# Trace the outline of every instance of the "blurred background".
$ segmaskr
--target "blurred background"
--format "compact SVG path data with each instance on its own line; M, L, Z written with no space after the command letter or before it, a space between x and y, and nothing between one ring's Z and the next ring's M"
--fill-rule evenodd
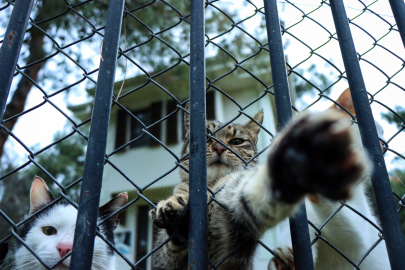
M77 200L83 171L89 126L100 61L103 61L101 52L108 1L90 1L38 0L35 4L14 77L4 118L4 125L10 132L0 131L0 208L13 222L18 223L27 217L29 206L29 188L35 175L41 176L56 194L62 191ZM189 1L173 0L162 1L126 0L114 94L120 97L112 109L108 138L107 153L108 159L104 171L101 204L119 193L127 190L132 204L127 210L116 233L118 249L133 262L138 261L153 248L153 229L147 213L151 208L150 202L155 202L171 194L172 187L180 182L178 163L184 134L184 116L179 107L189 98ZM260 109L265 110L264 129L260 134L258 145L259 151L265 150L276 132L276 121L272 82L262 1L223 1L216 0L206 2L207 117L224 122L244 123ZM367 1L345 1L346 9L375 119L385 132L381 138L385 148L385 159L397 201L401 202L405 192L405 120L405 53L388 1ZM278 1L292 101L296 112L306 110L321 111L331 106L348 85L328 1L297 0L293 1ZM14 1L0 0L0 41L3 39ZM261 247L256 257L256 267L263 270L271 255ZM11 227L4 219L0 218L0 240L7 236ZM271 248L277 235L277 228L266 234L264 240ZM405 214L402 202L397 204L404 230ZM139 269L150 269L150 260L143 260ZM120 268L128 269L124 262ZM368 184L371 196L372 187ZM153 137L142 130L147 130Z

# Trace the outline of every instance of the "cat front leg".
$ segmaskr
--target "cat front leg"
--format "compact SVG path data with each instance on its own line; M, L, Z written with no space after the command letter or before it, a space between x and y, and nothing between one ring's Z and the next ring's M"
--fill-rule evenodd
M338 206L331 201L347 199L352 195L364 197L362 190L357 187L353 188L355 183L360 180L369 164L368 159L362 150L355 147L355 139L349 123L341 114L333 111L328 111L321 114L308 114L301 117L286 130L278 139L269 157L268 163L274 192L283 201L293 203L308 194L319 194L324 196L310 195L307 206L308 217L316 224L323 222ZM283 244L274 250L281 259L273 258L269 263L268 270L281 270L288 269L286 265L294 269L293 254L291 244ZM343 235L337 230L341 227L342 219L340 223L334 224L334 231L329 239L334 238L335 235ZM318 248L313 248L314 261L316 261ZM344 231L350 231L350 222L344 226ZM279 167L284 163L290 166ZM328 229L324 229L324 234L328 233ZM332 199L330 201L323 198ZM320 217L322 213L324 217Z
M369 163L363 151L354 147L354 140L350 123L341 112L328 111L322 113L301 115L274 139L266 164L256 171L248 171L231 174L222 194L218 194L221 198L221 202L227 205L233 218L232 222L240 224L244 229L260 237L265 230L276 225L289 216L293 215L296 209L307 195L316 194L321 195L332 200L343 200L350 197L352 186L361 179Z
M174 195L165 200L160 201L157 205L156 209L150 211L149 215L154 225L159 228L156 244L161 244L170 238L172 239L153 255L153 266L162 269L182 269L187 259L188 247L186 242L188 238L188 184L182 183L174 189Z
M267 163L269 169L270 185L273 192L281 201L288 203L295 203L302 200L306 195L319 194L333 201L349 199L353 185L361 179L370 163L363 151L354 145L355 139L351 125L343 113L330 110L322 113L308 113L301 116L275 138Z

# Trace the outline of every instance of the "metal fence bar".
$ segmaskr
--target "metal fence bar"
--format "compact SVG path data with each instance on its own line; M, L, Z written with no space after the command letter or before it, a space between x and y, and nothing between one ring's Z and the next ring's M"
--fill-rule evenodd
M206 63L215 67L215 72L209 72L211 86L221 93L221 99L206 99L215 108L219 106L226 109L226 115L233 113L227 102L239 108L235 112L237 115L246 114L247 107L259 109L271 90L274 90L277 110L278 128L282 129L293 115L286 73L294 73L295 86L297 86L298 109L303 108L310 99L315 98L308 108L320 101L332 100L329 89L337 90L335 86L346 74L325 55L322 48L334 40L329 37L334 35L323 25L324 18L319 22L311 15L322 11L331 1L320 1L320 4L307 11L288 1L284 4L295 11L290 15L300 20L292 24L287 23L280 33L280 20L277 11L276 0L263 0L265 8L250 1L245 1L248 8L255 12L247 17L238 15L239 11L228 7L226 1L205 1L205 10L212 14L205 23L207 24L207 34L204 39L204 0L191 0L193 2L175 1L172 4L165 1L136 3L126 10L126 23L133 31L126 36L128 44L123 55L136 70L136 77L126 82L131 85L125 85L125 96L136 98L138 90L148 92L151 87L159 87L165 94L158 97L159 105L144 107L149 101L149 93L141 107L136 104L119 104L127 118L117 117L126 122L123 144L108 154L108 161L112 166L104 169L122 175L131 186L127 192L153 191L130 202L131 205L140 198L152 206L165 179L175 168L166 171L163 167L159 177L151 172L151 183L137 182L136 173L133 175L133 166L114 166L118 150L140 151L133 147L138 142L143 145L142 136L127 138L135 123L150 128L159 126L160 132L152 135L160 141L159 154L166 151L177 158L179 156L162 142L169 143L168 134L180 139L181 133L176 129L176 134L166 127L180 127L181 121L178 118L175 125L168 122L174 118L171 100L183 100L187 98L185 91L170 91L181 79L177 72L186 67L190 50L185 44L174 44L185 37L177 33L189 31L189 22L191 22L191 54L190 54L191 138L190 207L188 268L207 270L211 264L213 269L223 267L235 255L236 248L216 261L216 267L207 259L205 87L208 80L205 76L204 42L208 48L214 45L215 60ZM106 7L100 6L100 12L94 12L94 1L85 1L79 5L67 4L63 0L54 0L63 6L39 3L29 19L34 0L6 1L0 5L0 15L9 20L8 28L12 26L15 36L7 29L4 40L0 42L0 126L15 144L23 147L28 154L26 161L19 159L11 163L10 169L2 164L0 182L8 189L4 193L19 196L27 189L14 189L13 180L27 177L40 169L41 173L55 181L54 173L46 170L51 166L46 159L40 159L59 150L57 146L66 141L89 140L88 133L80 129L89 122L87 110L74 108L80 119L74 121L52 100L56 95L64 96L69 89L79 89L94 81L92 75L99 71L99 87L96 92L89 147L87 154L81 203L70 269L90 269L94 242L97 212L104 163L105 164L105 137L111 110L111 91L115 71L118 37L122 21L123 0L110 1L107 27L93 17L107 12ZM365 212L343 203L320 224L307 222L305 209L290 223L296 269L314 269L309 245L308 223L314 228L319 236L312 242L322 241L356 269L364 269L364 259L375 256L382 240L377 234L384 233ZM404 45L405 6L403 0L389 0L398 25L398 30L388 27L385 33L379 33L373 38L374 32L367 32L362 23L372 23L374 20L386 22L382 16L374 16L372 20L357 21L357 17L370 14L373 3L367 5L354 17L358 30L372 37L373 49L362 52L361 59L365 65L367 62L387 78L373 97L373 107L381 106L391 111L386 115L394 117L398 131L386 140L386 149L405 161L405 156L393 147L399 144L389 142L400 137L404 130L403 106L397 102L395 108L377 99L389 94L390 88L404 89L400 84L394 84L404 67L402 60L396 50L391 50L383 45L386 36L396 36L399 31ZM74 131L39 149L33 148L11 128L6 129L5 125L18 119L26 119L26 115L32 115L44 105L51 106L62 114ZM375 229L375 242L355 261L333 244L336 235L322 234L328 222L344 222L337 214L343 209L350 210ZM391 229L391 222L397 222L396 211L404 215L402 194L394 194L400 203L398 209L394 208L383 162L372 176L393 269L405 269L398 257L404 253L402 233L398 233L398 223ZM345 58L346 65L356 65L354 68L346 66L363 134L371 128L374 132L367 96L352 46L349 51L353 54ZM45 100L25 110L9 112L7 107L7 117L3 115L12 82L22 77L45 95ZM23 215L13 215L19 205L6 206L11 201L3 200L0 203L0 245L23 241L16 231L29 222ZM93 61L81 61L73 51L76 44L82 44L83 48L93 48L99 36L106 34L100 68L93 65ZM286 69L286 59L283 52L282 38L288 35L292 45L304 45L312 56ZM263 71L269 71L262 65L261 53L268 48L263 45L262 27L267 27L260 22L260 28L251 33L248 21L253 22L264 15L267 23L271 70L274 74L272 83ZM136 257L136 263L127 254L120 252L119 245L115 246L106 241L119 257L122 257L128 267L122 266L120 261L118 268L142 268L149 264L150 257L169 240L160 243L150 251ZM377 65L368 54L378 48L387 51L387 56L401 60L386 71L385 65ZM62 194L72 204L70 197L76 197L76 185L83 180L81 173L75 175L77 180L57 184L60 187L52 190L61 190L67 194ZM325 34L325 43L317 48L311 48L305 32L295 35L297 29L309 28L308 30ZM32 253L31 261L50 270L55 263L40 255L40 250L22 243ZM41 32L40 42L20 45L27 26ZM65 80L51 85L48 83L59 78L57 73L66 74L66 69L57 63L73 63L72 74L77 80ZM375 132L364 140L371 145L374 162L382 163L382 155L376 142ZM150 120L148 115L145 119L138 118L137 111L148 113L159 106L159 119ZM245 83L254 90L264 91L257 99L256 95L239 96ZM38 48L45 52L27 61L22 52L31 53ZM41 66L38 70L50 77L30 74L24 72L33 66ZM350 32L338 30L340 42L350 42ZM317 81L319 72L332 70L326 82ZM321 60L332 67L316 71ZM274 251L262 242L259 243L270 253L267 254L270 260ZM69 20L71 29L68 29L58 22ZM225 22L232 22L231 28L217 27ZM261 149L257 155L265 154L266 147L258 144ZM155 58L164 53L164 59L155 63ZM149 20L152 16L163 16L159 21ZM226 80L241 79L241 85ZM139 243L130 243L135 253ZM213 198L210 203L225 206ZM124 190L105 190L106 194ZM343 16L340 21L347 24L347 18ZM309 64L314 62L314 69L308 69ZM152 232L148 232L148 240L153 238ZM247 50L243 48L246 42L250 42ZM215 190L213 195L220 193L222 188ZM134 227L128 223L124 225L127 229ZM136 222L142 222L146 217L140 217ZM216 69L222 60L223 68ZM110 130L110 136L119 130ZM124 239L117 238L116 245ZM148 166L142 168L147 174ZM8 146L11 154L15 150ZM15 66L21 50L21 57ZM300 94L311 98L306 100ZM4 156L6 160L14 155ZM254 268L264 268L256 264ZM36 213L31 218L40 214L42 211ZM321 57L313 62L315 56ZM381 0L386 6L388 1ZM119 151L123 158L124 151ZM135 204L129 211L134 211Z
M2 122L5 108L15 69L20 52L28 22L31 11L33 6L34 0L20 0L15 2L15 5L12 12L0 51L0 119Z
M279 16L278 17L277 0L264 0L265 14L266 24L268 37L270 57L274 91L277 116L278 126L279 131L286 126L292 117L292 109L288 82L286 70L286 66L282 40ZM295 269L300 270L313 270L314 266L312 254L310 237L305 204L303 203L295 216L290 218L290 225L291 235L294 253L294 259Z
M190 42L190 136L189 151L190 155L189 160L189 224L188 269L197 269L204 270L208 269L208 240L207 217L207 179L206 150L206 102L205 79L205 17L204 0L191 0L191 19Z
M75 232L70 269L91 269L98 214L99 203L107 140L107 135L110 116L116 67L124 4L124 0L110 0L109 2L102 53L103 58L100 62L100 66L94 100L94 106L91 123L88 145L85 162L76 227Z
M273 84L276 106L278 127L279 131L283 129L292 118L292 107L288 82L286 70L286 66L281 33L280 20L278 15L277 2L276 0L264 0L265 16L269 47L271 67L271 72L273 80Z
M390 260L391 268L395 270L405 269L405 261L403 257L405 253L405 240L402 231L393 197L388 175L372 113L359 63L356 52L343 2L342 0L331 0L330 3L333 17L337 32L340 48L344 63L357 117L363 145L370 155L374 167L371 177L381 222L381 224Z
M389 0L390 5L396 22L398 27L399 32L404 46L405 48L405 4L403 0Z

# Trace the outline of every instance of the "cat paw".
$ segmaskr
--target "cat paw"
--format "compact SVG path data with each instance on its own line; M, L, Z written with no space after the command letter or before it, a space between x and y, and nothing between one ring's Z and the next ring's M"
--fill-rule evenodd
M276 137L268 160L269 172L272 182L272 189L282 202L295 203L308 194L320 194L332 200L343 200L349 198L351 186L362 177L369 163L367 157L361 149L356 149L354 142L355 136L350 122L343 113L330 110L322 113L308 113L301 116Z
M273 257L270 261L268 265L268 270L295 270L294 263L293 252L291 247L283 246L285 247L279 247L273 250L279 258Z
M188 221L188 197L181 194L177 194L165 200L159 202L156 208L150 211L149 215L154 224L155 225L160 228L171 228L176 227L185 223Z

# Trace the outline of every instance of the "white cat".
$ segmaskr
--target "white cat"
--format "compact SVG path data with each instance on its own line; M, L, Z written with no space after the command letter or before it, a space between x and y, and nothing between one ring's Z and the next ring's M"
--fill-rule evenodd
M379 231L364 219L347 207L343 207L321 230L321 236L328 241L356 264L379 239ZM330 246L320 239L312 246L312 251L316 270L350 270L355 269L353 265L340 254ZM331 214L342 205L339 203L335 203L323 198L319 197L316 199L306 199L306 206L308 219L318 228L326 221ZM384 270L390 268L385 242L381 241L365 258L360 265L360 269L371 270ZM273 249L288 266L293 267L294 263L289 224L286 220L280 225L281 233L278 237L278 248ZM354 196L345 202L366 217L372 222L378 226L378 223L372 212L368 199L364 192L364 184L359 184L353 191ZM285 270L290 269L273 258L269 264L268 270ZM310 225L310 230L311 240L315 239L315 231Z
M20 234L20 236L24 241L39 257L42 261L50 267L57 264L53 269L58 270L68 270L70 265L71 255L59 263L59 261L64 257L72 250L77 212L76 208L64 200L60 200L41 211L38 211L55 200L50 192L45 182L37 176L32 183L30 194L30 218L24 226ZM107 270L115 270L115 258L113 250L100 238L96 236L95 241L92 269ZM40 261L23 245L17 241L15 249L13 265L6 266L6 269L25 269L23 270L33 269L37 270L46 269ZM102 218L114 212L127 203L128 197L126 193L121 193L99 209L99 216ZM119 214L112 217L100 226L100 232L112 243L114 243L114 238L113 231L118 224L119 218Z
M350 259L354 264L358 264L363 257L372 248L375 243L379 244L366 256L359 266L360 269L371 270L383 270L390 269L389 261L385 243L384 241L379 242L379 231L371 224L352 210L345 206L322 227L321 236L323 237ZM312 251L316 270L352 270L356 268L351 263L329 245L320 239L312 246ZM294 262L289 223L287 220L278 226L281 230L281 234L277 236L278 248L273 250L278 254L285 264L281 264L275 257L271 260L268 266L268 270L287 270L286 264L294 270ZM318 196L310 196L305 200L308 219L318 228L342 205L340 203L331 201ZM374 215L368 198L365 193L365 188L364 181L352 189L352 197L346 201L346 204L356 210L367 218L379 227L379 223ZM337 101L340 104L353 115L355 114L353 102L348 88L341 95ZM362 148L360 136L357 125L352 125L353 134L356 134L354 142L358 148ZM316 232L312 226L309 226L310 230L311 241L316 238ZM376 123L380 138L382 138L383 132L382 127ZM335 105L331 109L342 109Z

